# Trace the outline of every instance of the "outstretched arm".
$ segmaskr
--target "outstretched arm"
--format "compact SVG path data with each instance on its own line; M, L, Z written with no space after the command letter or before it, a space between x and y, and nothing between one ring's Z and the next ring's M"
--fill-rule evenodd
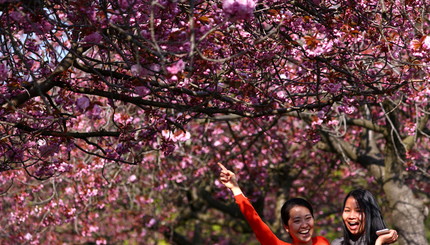
M254 233L259 241L262 245L289 245L289 243L284 242L278 239L266 224L262 221L260 217L252 205L247 198L243 195L241 190L237 182L235 174L227 169L220 163L217 163L221 169L221 171L219 179L225 186L231 190L235 198L235 200L240 210L251 227Z

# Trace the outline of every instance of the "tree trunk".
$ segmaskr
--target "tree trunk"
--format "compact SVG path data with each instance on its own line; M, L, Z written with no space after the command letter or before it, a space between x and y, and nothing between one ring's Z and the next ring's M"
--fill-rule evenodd
M428 245L425 235L425 226L424 221L426 217L426 208L422 200L416 198L410 188L397 180L388 180L383 187L389 202L389 205L392 210L391 216L394 223L394 229L398 230L399 238L398 240L400 245Z
M373 139L367 141L366 147L362 148L367 150L361 152L345 142L337 139L337 143L341 146L341 152L352 160L359 162L364 167L368 169L370 174L380 181L387 198L389 204L381 204L389 207L391 210L390 214L393 222L394 228L398 231L399 237L398 241L400 245L428 245L425 234L425 226L424 222L428 214L428 209L423 198L421 200L405 182L405 167L398 155L405 156L400 147L396 147L388 136L383 154L378 153L376 145L372 143ZM353 152L359 152L356 156Z
M385 148L384 166L385 166L384 172L382 176L383 184L383 188L389 203L388 204L391 210L391 217L393 221L394 228L398 231L399 237L398 241L400 245L428 245L425 235L425 219L428 214L424 201L414 194L412 189L404 182L404 169L405 167L398 155L401 148L394 145L392 141L387 141Z

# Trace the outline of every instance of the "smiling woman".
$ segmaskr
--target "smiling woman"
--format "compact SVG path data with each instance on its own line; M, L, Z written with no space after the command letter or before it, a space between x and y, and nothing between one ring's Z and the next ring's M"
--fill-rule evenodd
M363 233L364 231L365 215L364 217L363 212L357 202L353 197L350 197L346 200L344 209L342 214L342 218L345 222L345 225L350 232L353 236L356 236Z
M330 245L342 245L346 244L359 245L379 245L396 242L398 236L396 230L389 230L388 232L378 235L376 231L386 229L386 225L384 221L379 207L373 195L369 191L362 189L357 189L352 191L345 197L342 214L344 236L333 241Z
M281 209L281 215L285 230L288 232L293 241L293 245L330 245L326 238L319 236L313 237L314 227L314 222L313 209L309 202L301 198L292 198L285 202ZM242 213L254 232L257 238L262 245L290 245L290 244L279 239L262 220L249 201L243 194L236 180L235 174L231 171L227 170L223 165L219 163L221 169L220 180L225 186L231 190L238 205Z
M294 198L285 202L281 210L281 215L285 230L288 232L295 244L312 244L312 235L314 231L314 224L313 209L311 205L305 200L301 198Z

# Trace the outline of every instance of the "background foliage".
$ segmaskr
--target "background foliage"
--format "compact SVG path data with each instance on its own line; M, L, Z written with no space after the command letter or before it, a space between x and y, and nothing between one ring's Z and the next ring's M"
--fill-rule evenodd
M289 1L219 0L96 0L0 0L0 121L1 219L0 242L21 244L252 244L256 241L228 193L216 180L218 173L216 162L220 161L238 174L241 185L263 217L279 236L285 238L278 214L283 201L292 196L302 196L310 200L318 211L318 232L331 239L339 236L339 209L345 193L358 186L368 188L377 196L389 225L400 232L399 244L428 244L429 179L429 95L430 7L426 0L387 1L311 0Z

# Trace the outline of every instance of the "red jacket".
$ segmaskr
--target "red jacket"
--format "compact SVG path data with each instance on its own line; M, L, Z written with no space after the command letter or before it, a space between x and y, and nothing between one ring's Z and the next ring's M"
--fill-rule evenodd
M235 200L239 207L242 213L248 222L255 234L257 238L262 245L292 245L277 238L276 236L270 229L262 220L249 201L244 195L240 194L235 196ZM315 245L331 245L326 238L319 236L312 238L312 244Z

